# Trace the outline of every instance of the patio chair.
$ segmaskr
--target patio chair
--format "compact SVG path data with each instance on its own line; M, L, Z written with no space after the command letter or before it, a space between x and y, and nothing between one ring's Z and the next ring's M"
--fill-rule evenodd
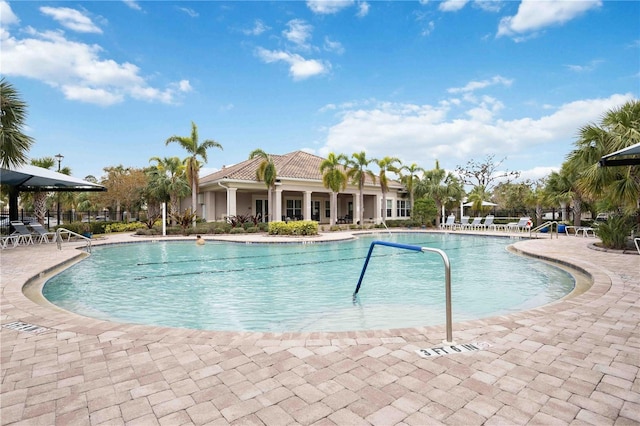
M0 249L4 249L9 247L10 246L14 248L18 245L19 239L22 238L18 235L10 235L8 236L4 236L0 237Z
M506 228L508 231L523 232L530 229L532 225L531 218L529 217L521 217L518 223L509 223Z
M440 225L441 229L452 229L453 231L455 224L455 215L449 215L445 223Z
M26 244L34 244L32 233L27 229L26 225L20 221L11 221L10 223L15 231L9 236L17 236L18 240L17 244L23 243Z
M56 241L56 233L47 231L40 223L36 222L28 225L32 230L34 236L38 239L40 243L44 242L47 243ZM49 236L52 236L51 240L49 240Z

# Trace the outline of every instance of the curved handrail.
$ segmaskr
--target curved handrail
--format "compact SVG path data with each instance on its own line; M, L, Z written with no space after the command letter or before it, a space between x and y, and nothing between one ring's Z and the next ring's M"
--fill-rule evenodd
M376 240L371 243L359 280L353 295L354 303L363 280L366 270L368 264L375 245L381 245L414 251L438 253L442 257L445 268L445 282L446 304L446 339L444 342L448 344L454 344L452 337L452 320L451 297L451 280L450 263L448 257L444 251L434 248L424 247Z
M553 239L554 227L555 229L556 238L559 238L558 229L558 222L556 221L548 221L534 228L530 228L530 238L534 232L538 232L542 229L548 226L551 239Z
M73 231L69 230L65 228L56 228L56 238L55 240L57 244L58 249L62 251L62 232L66 233L70 236L74 236L86 240L86 247L88 252L91 253L91 238L86 237Z

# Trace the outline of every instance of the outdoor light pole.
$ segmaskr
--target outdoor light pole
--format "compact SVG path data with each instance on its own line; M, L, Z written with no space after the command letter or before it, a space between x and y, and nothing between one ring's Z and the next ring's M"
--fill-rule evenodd
M61 211L60 202L60 192L58 192L57 197L57 226L61 225L60 224ZM61 170L61 162L64 157L62 154L58 154L54 156L58 162L58 167L57 171L60 172Z

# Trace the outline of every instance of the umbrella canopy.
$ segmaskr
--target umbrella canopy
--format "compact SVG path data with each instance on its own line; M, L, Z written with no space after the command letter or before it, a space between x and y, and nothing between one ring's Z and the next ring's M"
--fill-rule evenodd
M486 201L482 201L482 205L483 207L492 206L497 206L497 204L495 203L490 202ZM469 202L464 204L463 205L463 206L468 207L473 206L474 204L473 202Z
M604 156L600 159L599 163L600 167L617 166L640 165L640 143L635 144L615 152Z
M48 191L52 192L57 191L106 191L106 187L47 169L31 165L24 165L11 169L0 168L0 184L16 187L18 191L22 192L39 191Z

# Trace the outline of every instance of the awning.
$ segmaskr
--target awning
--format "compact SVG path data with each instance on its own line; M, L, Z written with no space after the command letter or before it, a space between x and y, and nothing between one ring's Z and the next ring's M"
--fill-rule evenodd
M486 201L482 201L482 205L483 207L492 206L497 206L497 204L495 203L490 202ZM464 204L462 206L469 207L474 205L474 202L469 202Z
M23 165L12 169L0 168L0 184L5 185L14 186L21 192L45 191L50 192L62 191L69 192L100 191L106 191L106 187L47 169L31 165Z
M615 152L604 156L600 159L599 164L601 167L618 166L640 165L640 143L635 144Z

